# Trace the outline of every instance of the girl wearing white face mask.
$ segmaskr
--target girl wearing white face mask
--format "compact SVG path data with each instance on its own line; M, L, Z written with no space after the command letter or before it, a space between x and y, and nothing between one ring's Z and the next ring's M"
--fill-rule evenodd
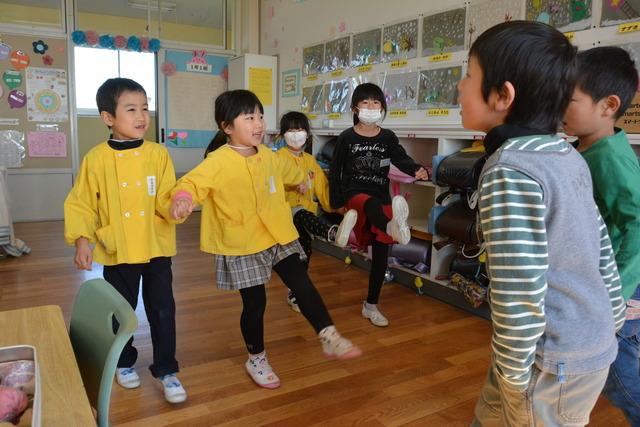
M365 83L356 87L352 96L351 107L353 114L354 126L342 132L338 138L329 174L330 196L332 208L340 210L353 209L357 211L358 217L354 230L359 246L372 246L372 264L369 279L368 295L362 306L362 315L377 326L387 326L389 322L383 314L378 310L377 306L388 263L389 245L393 243L407 244L410 239L410 231L407 222L409 208L403 196L395 196L392 201L389 192L389 169L391 162L400 170L421 180L428 179L427 172L408 156L393 132L378 125L386 114L387 107L385 97L380 87L371 83Z
M299 234L299 240L307 256L307 268L312 252L312 240L314 236L323 238L335 243L341 247L346 246L351 232L357 220L357 214L355 210L351 210L345 213L342 222L338 225L329 224L318 217L318 201L323 210L333 213L329 201L329 186L325 174L312 155L304 151L306 147L310 145L312 139L309 121L305 114L293 111L283 115L280 122L280 135L286 141L286 147L279 150L277 154L288 161L294 162L296 166L304 175L307 179L300 185L285 188L285 196L292 210L294 224ZM295 295L290 290L287 299L290 307L295 311L299 312Z

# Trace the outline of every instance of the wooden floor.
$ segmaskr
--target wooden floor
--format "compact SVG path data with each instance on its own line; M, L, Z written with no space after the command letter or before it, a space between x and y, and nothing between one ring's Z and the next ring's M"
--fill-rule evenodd
M376 426L467 426L473 417L473 408L489 363L490 323L433 299L416 295L413 291L398 284L388 284L383 287L381 306L391 323L388 328L377 328L360 316L360 304L366 293L367 273L320 253L313 254L311 276L323 297L339 330L363 349L365 355L355 360L338 362L325 360L314 332L301 315L292 312L285 303L285 287L275 278L268 286L268 303L265 326L266 346L270 361L282 381L282 388L266 391L255 386L244 371L246 354L239 328L240 298L236 292L220 292L213 284L213 258L198 251L199 218L197 214L184 225L178 227L178 256L174 258L174 292L177 305L177 357L181 367L180 377L190 395L186 403L174 406L165 402L160 388L145 368L151 363L151 344L145 315L140 303L137 312L141 323L134 340L141 354L136 365L142 377L142 387L125 391L115 384L111 408L111 421L114 426L259 426L357 425ZM16 224L16 234L33 248L31 255L0 260L0 310L48 304L60 305L68 321L75 294L82 280L102 275L98 265L91 273L76 271L73 265L73 249L63 245L61 222ZM612 427L627 425L619 411L601 398L592 415L590 425Z

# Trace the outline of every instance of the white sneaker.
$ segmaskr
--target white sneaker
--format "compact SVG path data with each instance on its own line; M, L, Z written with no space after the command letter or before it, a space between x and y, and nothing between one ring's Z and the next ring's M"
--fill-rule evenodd
M321 330L318 335L322 344L324 353L326 357L344 360L354 358L359 356L363 353L358 347L354 345L347 339L343 337L337 332L336 328L332 325Z
M274 389L280 387L280 382L279 377L275 374L266 357L266 353L264 352L257 356L250 356L245 365L246 370L254 382L261 387L269 389Z
M140 380L139 376L136 371L133 367L127 368L116 368L116 380L118 384L122 387L127 389L131 389L136 388L140 386Z
M386 233L390 236L397 242L404 245L408 244L411 238L410 230L407 223L409 208L407 203L403 196L393 196L392 203L392 218L387 225Z
M343 248L347 246L349 237L351 232L357 221L358 215L356 210L350 208L344 215L342 220L337 229L334 239L336 245Z
M163 376L159 378L163 386L164 396L167 401L171 403L180 403L185 401L187 397L186 392L181 383L175 374L169 374Z
M298 306L296 298L293 292L289 291L287 298L287 302L291 309L295 312L299 313L301 312L299 306Z
M384 327L388 326L389 322L387 318L376 308L374 309L370 309L366 307L366 301L362 308L362 317L369 319L372 324L376 326Z

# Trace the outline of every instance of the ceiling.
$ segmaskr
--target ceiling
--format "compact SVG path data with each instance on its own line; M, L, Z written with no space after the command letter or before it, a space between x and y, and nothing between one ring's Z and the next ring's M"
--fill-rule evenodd
M171 3L176 5L175 11L169 12L162 12L162 21L212 28L221 28L223 24L222 7L225 0L160 0L160 4ZM129 7L129 1L146 5L148 0L75 0L79 12L84 12L144 19L147 19L147 11ZM0 0L3 3L17 4L30 6L57 8L61 0ZM152 7L152 19L157 20L157 8L158 0L150 0Z

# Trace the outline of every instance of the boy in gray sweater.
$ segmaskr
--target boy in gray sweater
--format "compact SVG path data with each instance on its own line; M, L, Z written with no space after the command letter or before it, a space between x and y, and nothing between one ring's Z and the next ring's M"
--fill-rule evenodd
M485 145L488 157L479 182L479 209L488 262L493 330L492 344L493 356L487 380L476 405L474 426L528 425L585 425L604 385L610 365L618 353L615 332L624 322L624 308L619 277L607 231L595 204L589 171L583 159L556 131L573 91L575 76L575 49L562 33L544 23L513 21L497 25L479 36L470 49L468 71L458 87L463 127L486 132Z

